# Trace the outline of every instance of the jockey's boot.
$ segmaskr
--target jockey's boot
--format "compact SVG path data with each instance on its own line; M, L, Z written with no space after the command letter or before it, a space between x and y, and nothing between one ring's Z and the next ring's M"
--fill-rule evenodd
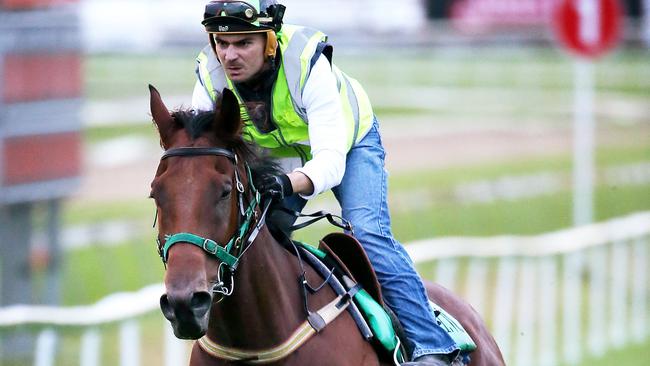
M450 366L451 364L447 355L441 355L432 354L428 355L424 355L417 358L412 361L400 364L402 366Z

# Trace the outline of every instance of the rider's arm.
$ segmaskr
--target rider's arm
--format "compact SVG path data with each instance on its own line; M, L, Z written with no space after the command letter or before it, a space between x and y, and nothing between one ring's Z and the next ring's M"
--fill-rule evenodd
M289 175L295 192L300 193L304 198L309 199L340 184L344 174L347 150L347 127L344 120L336 79L325 56L321 55L312 69L304 88L302 97L309 121L308 128L312 157L303 167L296 169Z

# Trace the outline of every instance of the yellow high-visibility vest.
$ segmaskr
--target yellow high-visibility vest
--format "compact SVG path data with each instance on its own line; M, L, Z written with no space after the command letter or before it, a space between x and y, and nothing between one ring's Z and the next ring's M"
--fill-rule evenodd
M234 84L228 79L211 46L206 46L197 57L197 77L213 101L217 100L220 92L225 88L232 90L238 98L244 126L243 132L244 138L266 148L272 149L274 156L299 156L305 161L310 159L308 140L308 119L302 99L302 93L314 62L322 52L328 37L322 32L310 28L291 25L284 25L277 35L280 48L281 61L271 99L271 117L278 129L266 133L259 131L249 116L248 111ZM332 64L332 71L336 77L344 116L348 131L348 149L361 140L370 129L374 116L368 96L360 84Z

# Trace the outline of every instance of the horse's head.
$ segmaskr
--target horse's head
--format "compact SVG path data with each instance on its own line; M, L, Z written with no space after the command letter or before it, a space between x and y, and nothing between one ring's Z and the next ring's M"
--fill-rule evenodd
M166 292L160 299L162 312L172 325L176 336L185 339L195 339L204 335L208 325L208 318L213 298L213 291L227 293L231 284L228 276L242 251L242 242L249 233L248 228L255 226L253 222L260 196L247 190L249 174L242 155L250 152L242 141L239 105L233 93L225 89L214 111L196 114L190 111L169 112L156 89L150 86L151 114L159 132L161 144L165 151L151 186L151 197L155 200L157 211L159 251L166 266L165 281Z

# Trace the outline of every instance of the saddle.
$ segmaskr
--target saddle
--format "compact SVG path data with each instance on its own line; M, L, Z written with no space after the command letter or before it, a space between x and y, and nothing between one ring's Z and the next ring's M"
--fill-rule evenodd
M317 249L305 243L295 242L305 251L310 253L324 263L326 268L334 268L334 274L349 292L355 286L360 288L353 297L355 303L358 307L363 319L359 319L352 314L363 336L373 344L382 358L393 360L397 363L407 361L406 355L410 355L412 351L406 342L400 341L406 339L405 334L397 318L389 308L384 304L380 286L373 268L364 250L358 241L352 236L342 233L332 233L322 238ZM476 349L476 345L458 321L436 304L430 302L434 314L439 325L448 332L461 349L461 353L466 355ZM370 330L370 335L364 328L364 320ZM351 307L350 311L354 312L356 307Z
M360 243L352 236L342 233L331 233L322 238L319 244L319 248L333 258L340 267L355 280L380 304L384 305L381 289L372 265Z

